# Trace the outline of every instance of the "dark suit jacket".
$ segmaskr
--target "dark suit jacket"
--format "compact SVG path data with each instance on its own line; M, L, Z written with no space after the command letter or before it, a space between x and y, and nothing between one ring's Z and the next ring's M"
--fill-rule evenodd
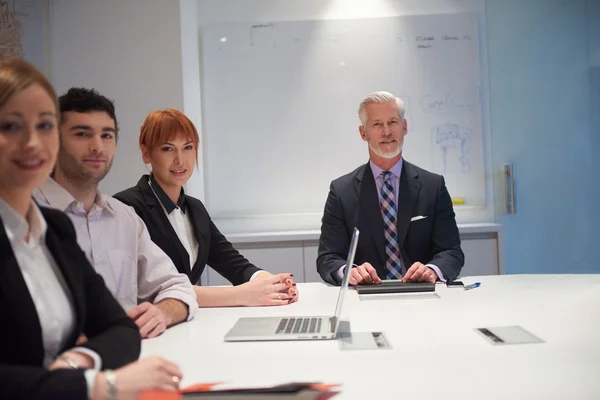
M167 217L148 182L149 176L144 174L135 186L113 195L119 200L133 207L136 212L145 223L152 239L171 259L180 273L187 274L192 284L198 284L206 263L233 284L237 285L247 282L255 272L260 270L240 254L218 229L212 221L206 209L200 200L185 194L186 212L189 214L194 235L199 244L198 256L193 268L190 268L189 256Z
M5 231L3 222L0 218L0 399L87 399L87 384L82 370L62 370L50 372L43 367L44 353L41 328L37 312ZM75 311L75 327L61 352L73 347L80 333L85 333L89 341L83 346L95 351L102 358L102 368L118 368L139 358L141 341L138 329L104 285L102 278L95 272L77 243L74 228L69 218L63 212L42 207L41 211L47 223L46 244L56 263L60 269L70 290Z
M430 263L436 265L442 272L446 279L453 280L458 276L464 263L464 255L460 247L460 239L450 196L447 190L442 176L429 172L404 161L399 183L397 226L400 248L405 267L409 268L414 262ZM379 277L384 279L387 271L385 267L384 227L381 214L376 184L369 162L352 172L332 181L323 216L317 262L317 270L325 281L334 284L339 284L338 279L333 274L345 265L353 228L358 227L360 234L354 264L359 265L365 262L370 262L377 271ZM411 218L417 216L426 216L427 218L411 222Z

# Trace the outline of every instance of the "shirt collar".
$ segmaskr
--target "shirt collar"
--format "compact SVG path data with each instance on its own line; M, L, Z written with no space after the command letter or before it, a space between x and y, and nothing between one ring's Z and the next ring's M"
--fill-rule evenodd
M185 192L182 186L179 199L177 204L174 203L164 191L155 179L152 173L150 175L149 183L154 192L154 193L163 206L167 212L169 214L177 208L180 208L185 215Z
M400 179L403 163L403 158L401 157L397 163L388 170L389 171L397 178ZM374 178L376 179L386 170L384 170L378 166L371 160L370 161L370 165Z
M41 213L38 206L32 200L26 215L26 218L18 213L0 197L0 217L2 218L9 240L15 239L24 240L25 236L29 233L29 239L40 243L43 239L44 240L47 229L47 224Z
M51 207L66 212L70 210L75 211L78 204L80 204L67 190L60 185L52 178L48 178L41 186L34 191L34 197L39 197ZM105 210L105 209L115 216L116 213L110 203L110 198L102 193L97 191L94 203L100 210Z

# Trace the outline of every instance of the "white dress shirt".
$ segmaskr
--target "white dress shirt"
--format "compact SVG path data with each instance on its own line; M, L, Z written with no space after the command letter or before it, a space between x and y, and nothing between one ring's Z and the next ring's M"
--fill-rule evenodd
M25 219L0 198L0 214L12 249L37 312L42 332L42 341L44 349L43 366L48 367L53 363L69 336L75 328L75 310L72 301L72 295L66 283L63 275L46 245L45 240L47 225L38 207L32 202ZM101 369L101 359L97 353L89 349L78 347L70 350L86 354L94 360L93 368L85 372L88 388L88 394L91 396L97 371Z
M176 205L168 196L156 181L153 176L150 176L148 183L161 206L164 212L176 233L180 241L188 253L190 265L190 271L195 266L199 251L199 244L194 234L189 214L186 212L185 191L181 189L179 201ZM252 274L250 280L252 280L259 274L267 271L259 270Z
M177 205L171 201L159 185L151 178L148 182L151 189L156 197L164 212L189 256L190 270L193 269L199 253L199 244L194 234L192 225L188 214L186 214L185 196L183 188L180 195L180 200Z
M73 222L76 231L78 243L96 270L103 278L108 289L126 311L137 305L139 301L149 301L155 303L167 298L178 299L188 306L188 320L192 319L197 308L196 295L187 276L179 273L169 257L152 241L145 225L132 208L114 198L106 196L98 192L92 209L86 214L82 203L75 200L68 191L50 178L39 189L34 190L34 197L39 203L64 211Z

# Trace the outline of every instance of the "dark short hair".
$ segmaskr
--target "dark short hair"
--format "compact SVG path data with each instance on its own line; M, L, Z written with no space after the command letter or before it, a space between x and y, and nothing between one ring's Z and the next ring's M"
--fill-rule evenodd
M59 102L61 117L66 112L72 111L82 113L97 111L106 112L113 120L115 124L115 129L118 133L118 125L113 101L102 95L96 89L76 88L75 87L68 90L68 92L59 97Z

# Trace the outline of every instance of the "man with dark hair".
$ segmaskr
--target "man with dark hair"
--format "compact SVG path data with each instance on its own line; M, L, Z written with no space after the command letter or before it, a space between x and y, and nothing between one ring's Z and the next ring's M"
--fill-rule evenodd
M60 110L62 114L72 111L82 113L93 111L103 111L114 121L115 131L118 132L118 124L115 111L114 103L109 99L102 95L96 89L76 88L71 88L68 92L60 97Z
M111 197L98 192L98 185L110 170L116 148L117 124L113 102L96 91L82 88L73 88L59 98L61 116L60 131L61 139L59 155L53 176L33 195L40 204L60 209L69 215L74 224L79 244L98 273L103 277L108 288L138 326L142 337L154 337L163 332L167 327L192 318L197 307L195 293L186 275L178 273L170 258L152 241L145 225L132 208Z

